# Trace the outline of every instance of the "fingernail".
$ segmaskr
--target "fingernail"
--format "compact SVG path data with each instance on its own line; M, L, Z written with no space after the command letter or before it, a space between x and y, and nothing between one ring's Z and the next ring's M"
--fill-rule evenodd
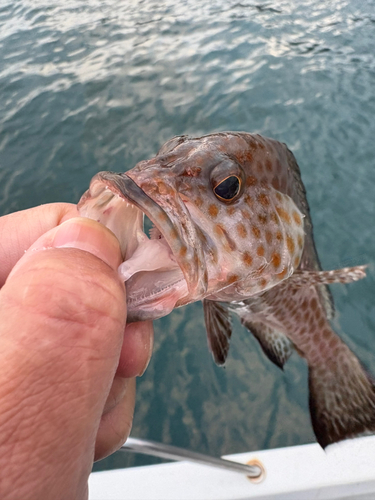
M106 263L116 271L122 260L121 255L120 245L115 235L103 225L93 220L86 218L72 218L58 226L51 242L51 247L58 248L74 248L86 251L94 255Z

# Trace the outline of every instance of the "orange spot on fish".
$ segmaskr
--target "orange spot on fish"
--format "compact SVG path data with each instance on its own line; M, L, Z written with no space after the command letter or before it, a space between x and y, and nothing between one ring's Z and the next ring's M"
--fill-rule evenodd
M281 231L277 231L276 234L276 238L278 241L282 241L283 237Z
M257 184L257 179L253 176L248 176L246 180L246 186L253 186Z
M265 236L267 244L269 244L269 246L272 242L272 233L270 231L266 231Z
M290 254L293 254L295 250L295 244L293 238L289 235L287 235L286 240L288 250Z
M165 222L169 220L169 218L167 214L163 211L158 214L158 219L163 222Z
M218 255L216 250L212 250L212 248L209 252L209 254L211 258L213 263L216 264L217 264L218 260Z
M270 159L266 159L265 164L266 170L270 172L272 171L272 163Z
M276 192L275 196L276 196L277 199L280 203L282 200L282 196L280 192Z
M265 252L265 250L263 246L261 244L259 247L258 245L257 251L257 255L260 256L264 256Z
M251 152L250 151L246 151L242 154L239 154L238 157L239 163L252 163L253 159L253 156Z
M295 211L293 211L292 216L294 220L297 225L301 225L302 224L302 220L300 215Z
M247 231L245 225L242 223L238 223L236 227L238 235L242 238L245 238L247 235Z
M302 235L298 235L297 240L299 248L302 249L303 247L303 239Z
M198 267L199 265L199 259L197 254L195 254L194 257L194 261L195 267Z
M203 203L203 199L201 197L197 197L194 201L196 205L198 208L202 207Z
M258 195L258 202L263 206L268 207L270 203L269 198L266 194L262 193Z
M251 196L247 194L244 197L244 201L250 206L254 205L253 204L253 200Z
M239 276L235 274L231 274L233 275L228 275L228 283L231 284L239 280Z
M235 211L236 213L236 208L232 206L228 207L226 209L227 214L231 216L234 215Z
M204 275L204 281L207 282L208 280L208 274L206 269L205 268Z
M178 237L178 233L177 229L173 228L172 229L170 232L170 238L175 239L179 238Z
M252 226L252 231L253 235L257 238L260 238L261 237L261 233L260 229L256 226Z
M164 182L160 181L158 183L157 181L158 192L162 195L167 195L170 189Z
M259 281L259 285L263 288L265 288L268 283L268 282L265 278L261 278Z
M222 236L223 234L223 229L221 225L220 224L216 224L218 225L215 225L214 230L217 235Z
M194 166L192 167L187 167L183 173L180 175L183 175L191 177L198 177L202 170L200 167Z
M289 214L288 213L284 208L280 207L276 207L276 210L280 218L280 219L289 224L291 223L291 219Z
M266 224L268 219L267 220L267 215L262 214L258 214L258 219L260 223L260 224L264 225Z
M244 252L242 256L242 258L244 262L247 266L251 266L253 263L253 259L249 252Z
M272 255L271 260L274 267L277 268L280 266L281 262L281 257L279 253L278 252L274 252Z
M279 279L280 279L280 280L285 278L287 274L288 271L287 268L284 268L283 271L282 271L275 276Z
M218 213L218 207L214 204L210 204L208 208L208 212L210 216L214 218L217 217Z
M245 210L241 210L241 214L245 219L250 220L251 218L251 217L250 213ZM232 206L231 208L233 208Z
M271 221L275 223L278 223L279 221L276 213L275 212L271 212L270 217Z
M187 253L187 247L185 246L181 246L179 253L179 254L181 257L185 257Z

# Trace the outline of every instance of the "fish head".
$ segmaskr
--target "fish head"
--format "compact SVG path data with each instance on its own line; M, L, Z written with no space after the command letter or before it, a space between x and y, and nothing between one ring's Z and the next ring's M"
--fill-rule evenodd
M285 146L273 141L249 134L233 133L218 133L198 138L176 137L166 143L154 158L139 163L132 169L122 174L104 172L97 174L79 204L80 213L104 223L117 235L123 250L124 262L120 267L120 274L126 282L128 298L128 315L132 321L165 316L175 307L205 298L230 302L242 300L274 286L290 276L298 266L302 255L304 238L303 215L292 199L293 180L289 174ZM150 239L143 233L142 222L143 213L155 224Z

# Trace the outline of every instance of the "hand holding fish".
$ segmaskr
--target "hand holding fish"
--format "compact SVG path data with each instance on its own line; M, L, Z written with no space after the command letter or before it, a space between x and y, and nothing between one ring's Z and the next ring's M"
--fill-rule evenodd
M0 423L1 497L9 499L28 498L85 498L87 494L87 480L94 459L102 458L116 450L129 435L134 409L135 377L145 371L152 349L152 322L134 323L126 327L126 293L116 271L122 259L119 244L112 232L96 222L78 218L75 205L53 203L0 218L0 364Z

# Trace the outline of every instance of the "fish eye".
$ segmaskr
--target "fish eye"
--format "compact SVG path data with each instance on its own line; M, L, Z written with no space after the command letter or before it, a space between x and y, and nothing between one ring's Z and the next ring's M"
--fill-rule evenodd
M222 200L226 201L230 201L236 197L240 190L241 185L241 181L236 175L231 175L223 180L214 187L214 192L217 197Z

